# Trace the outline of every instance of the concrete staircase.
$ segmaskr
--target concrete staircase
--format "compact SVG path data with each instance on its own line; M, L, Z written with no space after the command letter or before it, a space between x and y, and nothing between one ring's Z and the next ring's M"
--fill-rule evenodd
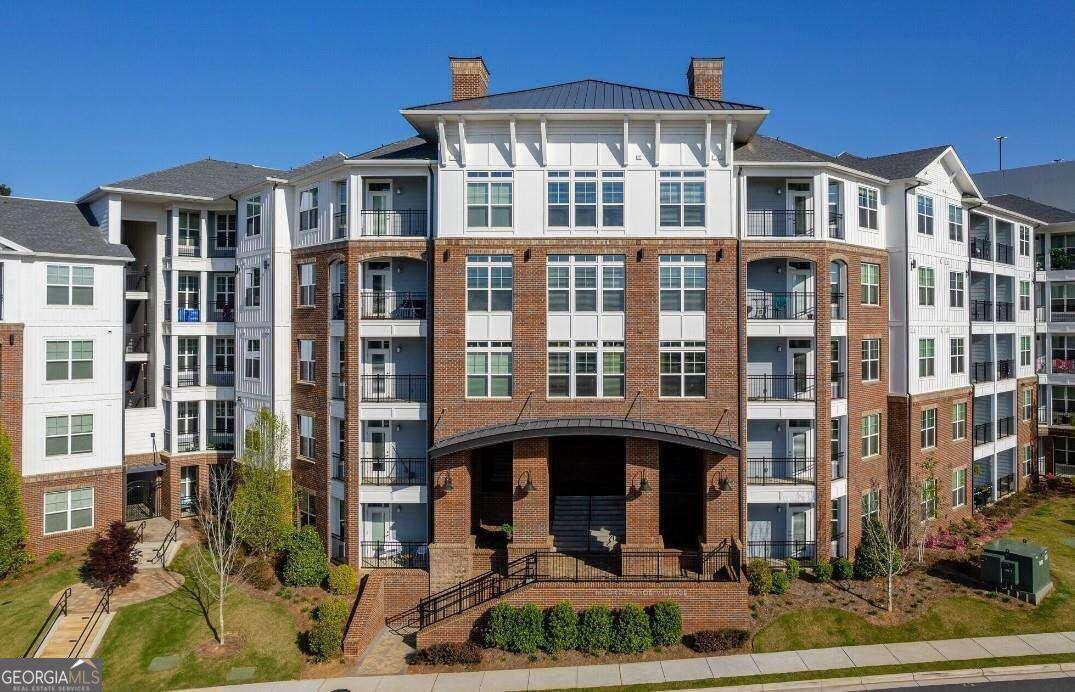
M552 525L553 545L557 550L565 552L608 552L621 542L625 532L625 498L621 496L556 496L554 500Z
M140 553L137 563L139 570L166 567L178 551L182 542L187 536L187 531L175 522L171 522L161 517L146 520L142 540L136 545ZM162 562L160 552L161 546L166 544Z

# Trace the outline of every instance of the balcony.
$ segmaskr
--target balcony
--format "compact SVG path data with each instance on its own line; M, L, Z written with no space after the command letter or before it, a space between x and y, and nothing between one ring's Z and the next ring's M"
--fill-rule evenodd
M831 395L831 400L839 400L846 399L848 390L846 373L833 372L830 379Z
M148 353L149 337L148 333L143 333L139 334L127 333L124 348L124 352L129 354L136 353Z
M1015 377L1015 365L1013 360L1007 359L1009 360L997 360L997 379L1000 380L1010 379Z
M200 448L199 436L197 432L192 433L176 435L176 450L181 453L198 451Z
M332 292L331 299L331 320L340 320L344 319L345 305L345 293L341 292Z
M187 323L194 323L201 322L201 318L202 314L200 309L194 308L179 307L176 312L176 318L178 322Z
M971 238L969 243L970 247L970 253L972 258L990 261L993 259L992 244L990 240L982 238Z
M125 269L124 275L125 281L125 290L128 292L148 292L149 288L149 269L147 265L140 269L130 268Z
M1014 249L1012 245L998 243L995 247L995 262L1012 265L1014 263L1013 259Z
M179 244L177 247L177 255L181 257L201 257L201 250L200 245Z
M330 399L341 401L345 400L345 384L344 376L339 373L332 373L330 376Z
M973 430L974 444L976 446L993 442L994 438L993 433L993 425L990 421L989 422L981 423L975 425Z
M846 469L845 454L842 452L836 452L834 451L831 456L831 476L832 480L838 480L846 477Z
M217 306L209 311L209 321L216 322L233 322L235 317L233 305L223 304L224 305L218 304Z
M997 420L997 432L996 439L1000 440L1015 434L1015 420L1013 416L1008 416Z
M815 397L815 375L748 375L748 399L754 401L812 401Z
M972 368L971 379L973 383L985 382L989 382L993 380L993 365L992 361L977 361L972 364Z
M993 322L993 305L992 301L986 300L970 300L971 321L978 321Z
M841 213L836 213L830 212L828 216L828 237L834 239L844 239L844 215Z
M815 304L815 294L811 292L768 292L756 290L749 290L747 294L747 318L755 320L814 320Z
M996 302L996 321L1001 322L1009 322L1014 321L1014 317L1013 302Z
M346 475L346 463L344 455L342 452L337 451L331 453L332 461L332 479L341 481L345 479Z
M221 451L230 451L234 450L234 432L230 431L218 431L214 430L207 433L207 449Z
M428 548L425 542L371 541L361 541L360 546L360 566L367 569L374 568L414 568L425 569L428 565Z
M426 401L426 375L364 375L360 377L361 400L367 402L409 402L422 403Z
M199 386L200 379L198 370L193 370L191 371L178 371L176 378L176 387L192 387Z
M410 209L385 211L381 210L362 210L360 213L362 236L407 237L423 237L427 235L427 210Z
M747 461L747 478L749 484L758 485L813 485L816 480L816 466L813 458L784 458L750 457Z
M402 291L375 291L363 290L361 294L361 319L384 319L415 320L426 319L426 292Z
M234 372L210 372L207 376L209 386L224 387L233 387L235 383L235 376Z
M150 408L152 403L150 396L147 391L131 391L126 393L125 398L125 408L129 409Z
M789 558L793 558L803 563L812 563L816 555L816 541L768 541L752 540L747 542L747 559L762 559L778 563Z
M360 462L361 484L383 486L410 485L425 485L427 464L425 458L363 458Z
M814 211L807 210L748 209L746 233L747 237L811 237L815 236L814 225Z

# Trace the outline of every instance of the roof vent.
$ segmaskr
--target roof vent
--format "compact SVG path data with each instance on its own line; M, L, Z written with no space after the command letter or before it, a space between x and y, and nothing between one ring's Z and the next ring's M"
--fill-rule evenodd
M688 92L692 96L700 98L718 100L722 98L723 57L711 58L692 57L687 73Z
M474 57L450 57L451 89L451 99L456 100L488 96L489 72L481 56Z

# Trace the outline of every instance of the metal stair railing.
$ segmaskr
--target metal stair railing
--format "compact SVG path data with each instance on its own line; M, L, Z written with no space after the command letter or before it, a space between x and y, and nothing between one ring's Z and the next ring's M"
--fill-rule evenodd
M162 568L166 566L167 552L171 545L176 541L179 527L179 521L175 520L168 533L155 551L150 563L159 562Z
M90 640L90 636L94 631L101 618L106 614L110 612L110 598L113 590L109 588L105 590L101 598L88 618L84 627L74 642L71 649L68 654L67 658L80 658L83 650Z
M32 658L41 646L45 638L61 615L67 615L68 604L68 600L73 590L69 586L61 595L57 602L46 617L33 639L23 654L21 658Z

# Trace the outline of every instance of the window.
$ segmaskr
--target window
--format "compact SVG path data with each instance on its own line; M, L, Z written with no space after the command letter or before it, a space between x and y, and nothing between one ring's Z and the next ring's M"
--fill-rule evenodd
M661 341L660 346L660 397L704 397L706 393L705 387L706 359L706 342L695 342Z
M931 236L934 235L933 219L933 198L922 195L917 195L917 227L918 233Z
M965 341L964 337L954 337L950 339L950 373L955 374L965 373L966 368Z
M235 304L235 276L232 274L217 274L214 278L214 282L215 304L219 319L230 321L234 319L233 312Z
M255 267L246 270L244 274L245 280L245 284L244 303L245 307L258 307L261 303L261 273L259 268Z
M197 480L198 466L192 465L190 466L181 467L180 480L180 497L179 502L182 514L192 514L196 509L195 505L197 501Z
M594 228L599 227L622 228L624 224L624 173L620 171L604 171L599 174L595 171L550 171L547 175L547 210L548 226L556 228Z
M659 190L659 226L664 227L703 227L705 223L705 171L661 171L660 175Z
M953 271L949 273L950 280L949 285L949 305L953 308L963 308L965 303L965 277L963 271Z
M966 438L967 426L966 428L967 403L961 402L952 404L952 440L961 440Z
M860 302L864 305L879 305L879 265L872 263L862 263L860 271L861 298Z
M837 541L842 535L840 528L840 498L831 500L830 529L830 535L833 541Z
M513 271L511 255L500 255L486 256L467 256L467 310L473 312L507 312L512 310Z
M299 413L297 417L299 441L299 455L306 459L314 459L315 455L314 426L314 420L313 416Z
M179 386L193 386L198 384L199 358L199 337L177 337L177 369L179 374L178 381Z
M1025 311L1029 311L1031 307L1031 285L1029 281L1021 280L1019 287L1019 309Z
M1034 449L1032 444L1026 444L1021 448L1022 474L1024 476L1030 476L1034 457Z
M306 382L313 382L315 378L314 344L313 340L301 339L298 342L299 363L300 367L299 372L299 380Z
M199 274L193 273L181 273L178 275L177 288L177 293L178 307L185 310L200 310L200 278ZM189 321L198 321L192 319Z
M318 188L315 187L304 191L300 193L299 202L299 231L305 231L316 230L319 225L318 200Z
M178 216L178 255L183 256L197 256L200 252L200 213L192 211L179 211Z
M213 402L213 432L220 434L234 434L234 410L235 402L230 400L218 400Z
M1031 353L1031 336L1027 335L1022 335L1019 339L1019 363L1021 367L1030 367L1032 358Z
M550 341L548 345L548 397L623 397L625 390L625 364L624 341L577 341L573 343L566 341Z
M1031 241L1031 227L1024 225L1019 225L1019 252L1020 256L1030 257Z
M1033 389L1029 387L1022 389L1021 396L1022 417L1024 421L1031 421L1033 414Z
M931 377L935 375L935 341L932 337L928 339L919 339L919 366L918 371L919 377Z
M875 381L879 380L880 374L880 339L864 339L861 343L861 379L864 381Z
M46 381L93 379L93 341L46 341Z
M920 419L920 449L926 449L931 448L936 446L936 438L937 408L929 408L921 411Z
M842 183L830 179L827 188L827 197L826 202L828 218L828 226L831 237L839 238L843 237L843 229L842 198L843 192L842 187Z
M858 225L862 228L872 230L879 230L878 211L878 190L860 186L858 189Z
M466 396L471 397L512 397L513 358L512 342L494 342L474 341L467 342L466 363Z
M199 403L196 401L181 401L177 403L177 434L182 437L193 438L196 442L199 432ZM179 451L192 451L198 448L194 446Z
M949 239L955 241L962 242L964 238L963 221L963 209L958 205L948 204L948 219Z
M662 312L704 312L706 308L706 255L661 255L659 273L660 285L660 308Z
M935 274L933 268L929 267L918 267L918 298L920 306L931 306L935 305Z
M94 285L94 267L85 266L47 265L47 305L62 305L89 306L93 305Z
M261 358L260 339L248 339L246 342L246 350L244 358L244 375L247 379L256 380L260 380L260 368Z
M296 499L298 510L300 528L309 525L316 525L316 496L312 493L302 488L298 488L296 494Z
M879 454L880 434L879 424L880 420L880 414L875 413L862 416L861 437L861 457L864 458Z
M225 337L218 337L214 338L213 369L214 372L220 374L227 374L234 373L235 357L235 344L234 339Z
M924 481L920 487L920 521L928 521L936 518L937 514L937 510L936 503L937 499L936 488L936 479L931 478Z
M606 171L601 173L601 223L603 227L616 228L624 226L624 173L620 171Z
M335 182L336 200L334 219L334 225L335 237L343 237L346 233L348 222L348 184L346 180Z
M862 523L865 524L871 519L875 519L880 520L880 489L873 489L864 493L862 497L862 504L861 515Z
M44 516L44 535L91 527L94 523L94 487L48 492L43 494Z
M245 233L247 238L260 235L261 231L261 208L262 204L260 195L249 198L246 202L246 228Z
M468 171L467 176L467 228L511 228L513 224L513 190L512 173L508 171L490 172Z
M624 255L597 256L593 255L549 255L547 261L548 312L614 312L623 312L625 307L625 276Z
M60 456L70 454L89 453L93 451L93 417L91 413L81 415L46 416L45 456Z
M315 285L316 265L312 263L299 264L299 281L300 287L299 306L313 306L315 303Z
M966 501L966 467L952 471L952 507L955 508L965 505Z
M236 214L232 213L217 212L215 218L215 247L218 249L234 249L236 246L236 239L237 221Z

